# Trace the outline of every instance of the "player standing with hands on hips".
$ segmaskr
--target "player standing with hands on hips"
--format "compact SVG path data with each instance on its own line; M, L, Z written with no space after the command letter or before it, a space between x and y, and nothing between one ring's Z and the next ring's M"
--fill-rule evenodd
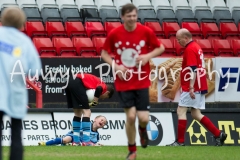
M26 20L26 16L22 10L18 8L6 8L2 13L1 17L2 27L0 27L0 121L4 120L3 119L3 115L5 114L11 117L11 141L10 156L10 160L23 160L22 130L22 119L24 119L27 113L28 93L26 87L26 83L25 76L30 74L31 77L36 76L41 73L41 62L37 51L34 45L29 37L20 31L24 26ZM2 159L2 149L0 149L0 159ZM0 137L2 137L2 129L0 132ZM0 142L0 148L2 145L0 140Z
M101 56L105 62L112 66L117 75L115 78L115 86L119 96L119 103L121 107L123 107L126 114L126 132L128 140L128 147L129 153L127 157L128 160L136 159L136 134L135 121L137 116L139 120L139 124L138 128L140 136L140 141L143 148L146 148L148 144L148 137L146 127L149 121L149 90L150 82L149 78L150 70L149 60L152 58L157 56L164 52L164 47L157 38L153 31L151 29L137 23L137 8L132 4L127 4L122 7L121 13L121 17L124 23L124 24L112 30L108 35L105 42ZM111 60L113 59L108 54L114 50L115 60ZM149 48L154 49L149 53Z
M191 108L191 114L194 119L198 121L202 124L214 135L216 142L216 146L222 146L227 137L227 135L219 130L214 125L208 117L201 114L201 109L205 109L205 94L208 92L207 79L205 68L204 58L202 50L198 44L192 40L192 34L186 29L181 29L177 32L176 36L178 43L183 47L185 47L185 52L184 50L183 58L181 76L181 85L182 91L179 102L179 105L177 109L178 121L178 137L176 141L171 144L166 146L184 146L184 138L185 132L187 125L187 119L186 115L188 108Z

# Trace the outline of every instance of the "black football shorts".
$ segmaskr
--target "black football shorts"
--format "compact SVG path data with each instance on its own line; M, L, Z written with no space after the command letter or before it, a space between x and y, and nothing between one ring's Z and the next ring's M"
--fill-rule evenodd
M147 88L143 89L135 90L125 91L118 92L119 97L119 101L120 107L125 108L137 107L135 108L139 111L149 111L150 107L149 102L149 89Z
M79 109L90 109L88 101L88 98L86 93L86 89L83 84L82 80L78 78L74 79L71 79L70 77L69 82L67 88L65 89L66 93L67 102L68 108Z

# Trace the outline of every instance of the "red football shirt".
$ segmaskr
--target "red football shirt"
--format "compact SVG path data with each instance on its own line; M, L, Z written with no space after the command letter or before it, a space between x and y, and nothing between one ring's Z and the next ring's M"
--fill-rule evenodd
M101 94L103 94L107 91L107 87L105 83L102 81L101 80L101 79L93 75L89 74L83 74L83 77L82 74L78 74L77 77L78 78L82 79L82 81L84 85L87 89L95 89L99 86L101 86L103 90Z
M115 61L118 65L122 65L124 66L133 72L132 77L127 80L120 80L116 74L115 84L116 90L119 91L135 90L139 89L148 88L150 85L149 75L150 73L150 68L149 63L141 67L141 72L145 72L140 74L139 75L136 65L136 59L138 55L146 54L149 53L149 48L155 48L160 47L160 43L153 31L149 28L139 24L137 24L136 29L130 32L125 29L123 24L116 28L111 31L106 39L103 49L109 53L114 52L115 57Z
M181 75L181 83L182 91L189 92L190 82L190 72L192 71L186 68L194 65L198 71L195 73L197 73L196 80L194 86L194 91L204 91L208 90L206 74L206 71L204 75L205 66L204 57L202 50L199 45L195 42L191 41L186 47L183 56L182 68Z

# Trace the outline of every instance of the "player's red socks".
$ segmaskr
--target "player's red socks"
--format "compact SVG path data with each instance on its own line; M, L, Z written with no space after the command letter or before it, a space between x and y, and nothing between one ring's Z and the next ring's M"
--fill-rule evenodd
M187 125L187 120L179 119L178 122L178 142L180 143L184 143L185 133Z
M220 130L215 127L215 126L208 117L204 116L200 121L200 123L202 123L215 137L219 137L221 132L220 131Z
M141 132L145 132L146 131L146 127L144 128L142 128L139 124L139 129Z
M128 148L129 152L132 152L130 153L135 152L136 152L136 143L132 144L128 144Z

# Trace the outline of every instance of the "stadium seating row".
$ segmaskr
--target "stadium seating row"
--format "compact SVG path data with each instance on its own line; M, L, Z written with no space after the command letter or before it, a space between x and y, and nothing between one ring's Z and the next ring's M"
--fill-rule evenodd
M238 56L240 26L240 11L238 8L240 5L240 0L222 0L177 0L150 0L70 0L0 0L0 10L2 11L5 7L14 5L22 8L27 15L28 19L22 31L32 38L41 56L99 56L101 48L107 34L114 28L121 25L120 16L121 6L127 3L134 3L138 8L138 14L140 18L139 23L150 27L162 41L166 48L166 53L171 53L174 55L180 56L183 50L176 41L176 32L181 28L187 28L193 35L193 39L197 41L204 48L204 53L217 56L231 55ZM223 53L231 53L229 54L221 54Z
M41 57L51 57L55 56L68 57L76 56L89 57L100 56L103 45L105 41L105 37L95 37L91 40L90 38L86 37L73 37L72 40L69 38L65 38L54 37L51 42L51 38L33 38L33 41ZM220 40L216 39L211 41L207 39L196 39L195 41L200 45L205 55L210 56L240 56L240 40ZM159 39L165 47L165 53L161 56L181 56L184 50L174 39L173 43L170 39Z
M85 29L81 22L65 22L65 28L63 27L62 22L46 22L46 31L41 22L26 22L25 30L23 30L28 36L33 38L33 41L37 48L41 57L46 56L99 56L100 54L101 48L105 40L105 35L114 28L122 24L119 22L105 22L104 28L100 22L90 22L86 23ZM240 43L239 36L239 32L237 28L234 29L235 24L229 23L221 23L220 27L220 31L215 23L201 23L201 30L196 23L192 22L183 22L182 27L190 30L193 35L193 39L200 44L203 49L204 53L209 55L216 56L239 56ZM176 41L175 35L178 29L180 28L177 23L171 22L163 24L164 31L161 26L158 22L145 22L145 25L153 29L158 37L159 37L166 48L165 52L172 56L176 55L181 56L183 49ZM221 39L221 34L225 39ZM219 54L221 53L229 53L227 54ZM202 37L208 39L201 39Z
M86 22L84 26L81 22L65 22L65 25L61 22L46 22L45 27L42 22L37 22L29 21L25 23L25 27L23 30L30 38L37 37L50 37L50 38L58 36L59 37L69 37L71 38L75 36L88 37L93 38L91 37L98 36L105 37L112 29L121 25L121 22L105 22L103 26L101 22ZM177 22L164 22L162 26L157 22L145 22L144 25L150 27L155 33L159 38L167 38L174 39L177 31L181 28L187 28L193 35L193 39L211 39L209 40L216 39L239 39L240 31L240 23L237 28L235 24L231 22L224 22L220 23L220 27L217 26L216 23L207 22L203 22L199 25L195 22L183 22L180 27Z
M0 0L0 9L2 10L9 5L14 5L23 8L29 20L42 20L43 22L56 20L65 22L71 20L77 20L85 22L88 21L96 21L96 20L104 22L110 20L119 21L121 6L127 3L133 3L138 7L138 11L140 22L143 23L146 21L157 20L162 24L165 21L173 21L177 22L181 25L182 22L189 21L193 21L199 23L203 21L208 21L215 22L218 24L221 22L235 22L236 25L238 25L240 18L240 9L239 11L240 4L240 0L225 0L226 4L223 0L173 0L127 0L55 0L12 0Z
M33 42L41 57L47 57L60 56L64 57L81 56L88 57L99 56L101 51L101 49L104 43L105 39L104 37L95 37L91 40L90 38L86 37L73 37L72 40L70 38L66 38L60 37L62 38L57 37L51 38L53 39L43 37L43 38L37 37L39 38L33 38Z

